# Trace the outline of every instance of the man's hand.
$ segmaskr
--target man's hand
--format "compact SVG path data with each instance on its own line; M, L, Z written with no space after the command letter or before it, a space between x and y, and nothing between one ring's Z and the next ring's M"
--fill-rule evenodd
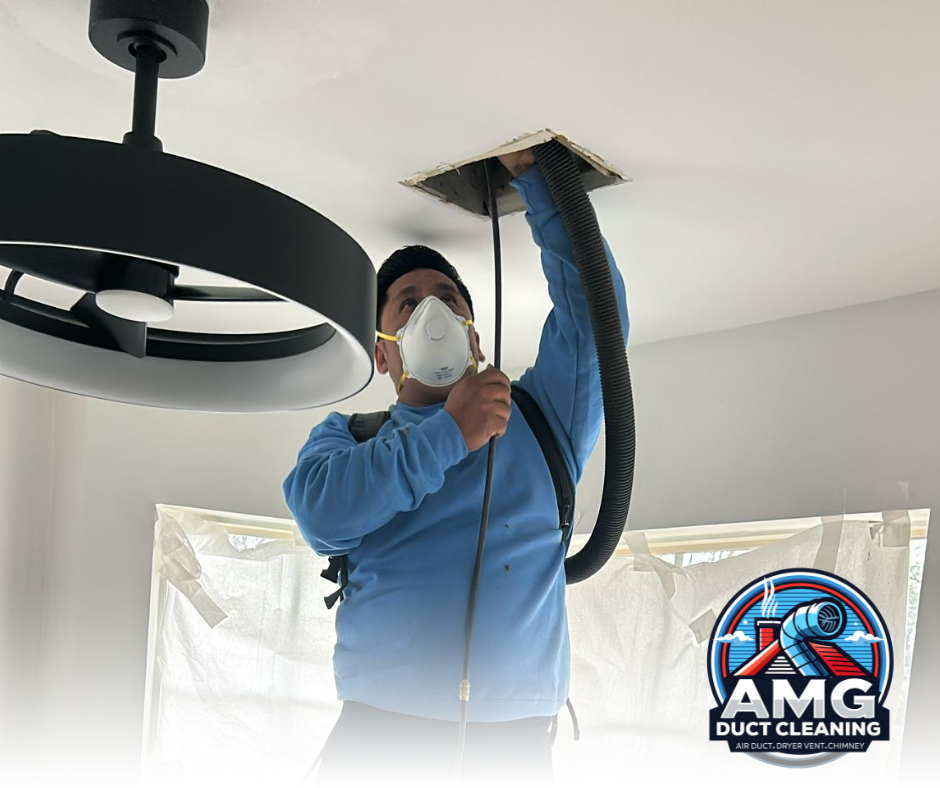
M514 178L536 163L534 153L532 148L498 156L498 160L507 168Z
M487 443L491 436L501 437L505 433L511 412L511 400L510 379L500 370L491 366L477 374L471 375L457 383L449 393L444 408L456 421L466 442L469 451L474 451Z

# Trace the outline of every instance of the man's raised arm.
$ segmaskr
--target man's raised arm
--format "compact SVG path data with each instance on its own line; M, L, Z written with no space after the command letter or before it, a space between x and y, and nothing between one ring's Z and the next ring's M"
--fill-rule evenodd
M524 151L508 161L501 159L514 176L513 184L527 205L526 217L541 253L541 260L553 307L544 324L536 363L518 381L537 401L549 421L566 457L573 479L577 481L594 446L603 420L603 410L599 372L588 305L574 261L571 244L545 181L529 151ZM604 245L606 251L626 341L629 325L624 282L605 240Z

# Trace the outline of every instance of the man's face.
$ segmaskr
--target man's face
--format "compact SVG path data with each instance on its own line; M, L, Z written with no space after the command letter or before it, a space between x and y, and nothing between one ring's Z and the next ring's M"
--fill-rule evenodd
M428 296L436 296L456 314L466 319L471 319L470 308L452 280L441 272L431 269L416 269L396 280L388 290L388 298L381 315L381 331L392 336L406 324L417 305ZM382 374L388 373L396 388L402 372L402 364L398 343L378 338L375 347L376 369ZM445 387L429 387L410 377L405 382L399 395L419 394L422 399L444 400L455 383ZM479 363L485 359L479 347L479 336L471 326L469 339L473 356ZM473 368L469 367L463 377L473 373Z

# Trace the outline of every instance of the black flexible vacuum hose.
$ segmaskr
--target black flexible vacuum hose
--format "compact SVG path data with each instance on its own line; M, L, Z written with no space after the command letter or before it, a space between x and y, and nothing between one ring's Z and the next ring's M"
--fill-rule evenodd
M578 268L590 313L600 373L606 433L605 450L605 474L602 499L597 522L587 543L579 552L565 560L566 582L570 584L585 580L599 570L614 553L625 526L632 494L635 452L635 428L632 390L623 329L606 252L595 213L581 181L577 165L570 152L559 142L553 140L535 148L535 158L547 184L572 246L575 264Z

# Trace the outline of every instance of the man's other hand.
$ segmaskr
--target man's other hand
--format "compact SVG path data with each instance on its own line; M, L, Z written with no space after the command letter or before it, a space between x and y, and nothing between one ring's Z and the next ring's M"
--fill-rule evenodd
M515 178L530 167L536 164L534 150L530 148L525 150L515 152L498 156L497 158Z
M449 393L444 408L456 421L471 452L485 445L492 436L500 437L505 433L511 412L511 398L510 379L500 370L491 366L481 372L468 376L455 385Z

